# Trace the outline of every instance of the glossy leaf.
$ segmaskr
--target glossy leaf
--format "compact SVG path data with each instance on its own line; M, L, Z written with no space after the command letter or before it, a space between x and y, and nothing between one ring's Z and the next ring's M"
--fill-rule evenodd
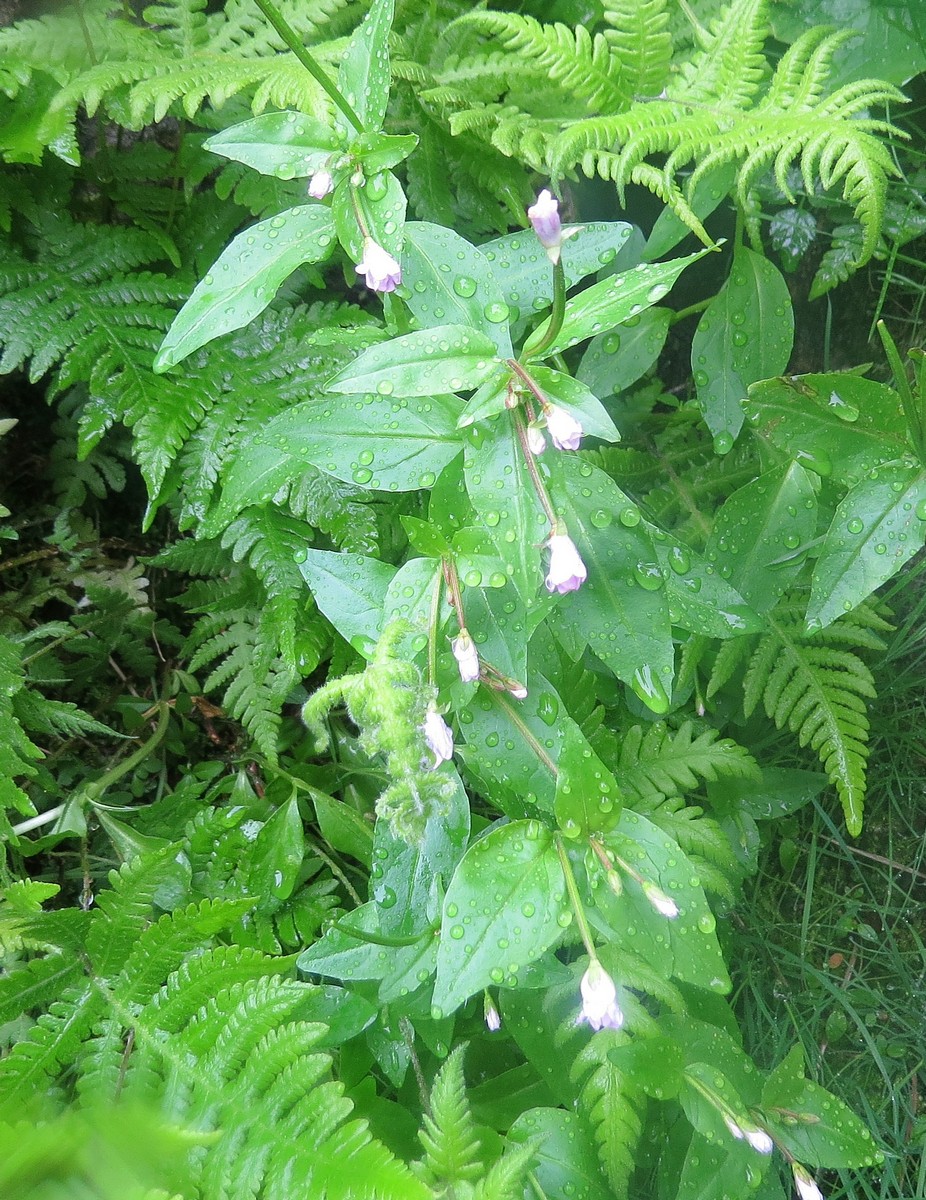
M705 557L674 538L669 538L660 530L650 527L656 558L663 574L672 624L702 636L724 639L760 631L764 626L758 615Z
M608 413L595 394L584 384L565 373L541 366L531 366L530 375L549 399L565 408L569 413L580 421L585 435L592 436L611 442L620 441L620 433Z
M537 958L560 937L571 920L562 870L555 851L552 834L538 821L515 821L496 828L470 846L456 870L445 897L432 1011L435 1016L448 1014L476 992L491 985L517 986L519 971Z
M642 264L624 273L609 277L589 287L567 302L563 325L551 344L542 351L544 359L567 349L596 334L603 333L635 316L663 299L685 268L704 256L709 251L701 251L689 256L658 264ZM549 322L545 322L530 337L524 348L524 355L529 358L532 346L539 345Z
M249 886L265 901L269 898L283 901L291 895L305 855L302 820L295 797L280 807L260 829L251 848L248 870Z
M565 455L558 456L559 472L551 479L551 494L589 574L585 583L562 601L556 619L574 625L593 651L622 681L645 690L647 703L657 712L667 711L673 676L674 656L664 582L649 535L639 522L639 510L606 474L587 463Z
M513 377L510 373L500 373L492 377L469 398L458 423L460 428L468 427L477 421L498 415L506 409Z
M465 606L467 627L476 644L480 657L505 676L523 684L527 677L527 652L528 632L524 615L520 610L512 584L499 588L473 588L465 593Z
M271 420L258 436L257 443L300 463L308 463L336 477L373 490L406 491L430 487L447 464L462 448L456 426L462 403L455 396L435 395L427 399L395 400L381 395L343 398L334 395L323 401L311 401L296 405ZM262 454L252 466L243 455L235 462L224 486L228 503L243 495L253 497L265 475L266 459Z
M762 1095L762 1107L769 1127L791 1156L808 1165L818 1167L862 1168L884 1161L868 1130L843 1102L820 1086L804 1077L804 1061L801 1047L796 1045L766 1080Z
M520 1146L535 1141L539 1144L531 1165L543 1195L549 1197L568 1197L572 1200L613 1200L613 1192L602 1175L595 1144L585 1124L576 1113L553 1108L535 1108L521 1113L508 1130L507 1140Z
M341 61L338 73L338 86L368 131L379 130L384 120L391 82L388 42L394 13L394 0L374 0L372 5L361 23L354 32ZM338 111L337 118L340 126L353 130L346 118Z
M204 141L204 148L229 159L240 162L264 174L282 179L305 178L324 167L343 143L343 138L326 124L306 114L289 111L267 113L223 130Z
M666 341L672 315L670 309L657 306L646 310L608 333L594 337L583 355L576 373L577 379L587 385L597 396L606 397L627 389L644 375L656 361Z
M795 459L819 475L850 486L867 476L878 464L901 457L908 448L901 405L897 393L887 385L843 372L765 380L751 386L745 408L753 434L778 452Z
M491 338L500 357L511 357L513 353L508 323L511 313L486 255L451 229L425 222L411 222L406 227L406 241L403 256L403 282L408 291L406 303L423 328L429 328L449 324L465 325L481 331Z
M363 253L364 237L357 219L355 203L360 206L369 235L396 259L400 259L404 236L406 208L406 197L397 177L390 171L382 171L365 180L361 188L355 190L346 178L336 187L331 199L331 211L339 241L353 261L359 264ZM358 287L366 286L362 276L357 272L353 277Z
M319 826L325 841L335 850L348 855L367 867L370 867L373 839L373 831L369 823L351 806L313 788L311 796Z
M699 401L708 427L713 434L734 438L739 434L744 418L743 405L749 384L781 373L787 365L793 344L793 313L786 283L777 268L765 257L742 246L735 251L730 277L701 317L692 342L692 363Z
M562 745L558 759L554 809L556 819L565 837L573 838L606 832L616 825L620 816L623 796L614 776L597 755L576 723L564 714Z
M802 548L813 539L816 531L816 498L808 474L799 463L792 464L770 470L732 494L717 513L704 554L757 613L765 613L771 609L797 576L803 565Z
M484 334L462 325L445 325L428 330L417 331L369 348L327 383L329 391L351 394L373 392L383 396L416 397L474 389L501 369L494 345Z
M545 250L531 230L498 238L483 245L480 249L492 266L506 302L513 307L512 320L542 309L552 303L552 269ZM568 239L561 252L567 288L570 288L587 276L613 263L618 253L630 236L633 226L624 222L593 222L585 224L579 233Z
M351 153L361 160L366 174L372 176L396 166L407 158L414 150L418 144L419 140L416 134L392 135L377 132L364 134L354 140L351 145Z
M369 659L379 635L386 593L396 570L393 566L365 556L344 554L308 548L303 560L298 563L300 571L312 591L319 608L344 638Z
M851 489L839 505L824 541L813 574L811 596L806 618L808 630L827 626L845 612L850 611L882 584L892 577L926 542L926 470L908 459L883 464Z
M464 462L466 489L475 512L491 537L524 606L530 610L536 603L541 579L539 546L549 532L549 523L538 500L515 432L512 415L506 413L493 420L470 427L464 431Z
M210 341L247 324L267 307L286 278L301 264L320 261L329 255L334 242L334 229L330 210L317 204L293 208L268 220L261 221L232 240L197 286L175 319L163 341L154 362L155 372L164 372Z

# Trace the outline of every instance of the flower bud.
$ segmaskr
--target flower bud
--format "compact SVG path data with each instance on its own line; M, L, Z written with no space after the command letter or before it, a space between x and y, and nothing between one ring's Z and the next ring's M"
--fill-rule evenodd
M370 237L365 237L363 243L363 256L360 264L356 266L356 271L365 276L367 286L372 290L384 292L392 292L400 285L402 277L400 264L381 246Z
M331 173L326 170L318 170L311 177L308 188L308 194L311 198L318 199L323 199L333 191L334 183Z
M587 578L587 570L571 539L566 533L552 533L547 542L550 552L550 561L545 583L548 591L563 594L577 590Z
M759 1153L764 1154L771 1154L774 1149L774 1142L770 1135L763 1129L756 1126L748 1125L743 1125L743 1135L750 1146Z
M823 1200L823 1194L807 1170L800 1163L793 1163L792 1168L796 1190L801 1200Z
M528 690L526 686L515 681L512 681L512 685L508 689L510 695L515 699L522 700L526 698L528 694Z
M475 645L467 630L463 628L460 632L459 636L452 640L451 646L453 654L458 664L461 679L465 684L479 679L480 667L478 655Z
M555 264L559 261L563 242L580 231L579 226L563 231L558 209L558 202L548 189L544 189L539 195L535 203L527 209L527 214L536 235L546 250L548 258Z
M583 1002L578 1022L587 1021L595 1031L605 1028L615 1030L620 1029L624 1022L624 1017L616 998L616 989L612 978L604 969L597 958L592 958L588 968L582 978L580 988Z
M678 916L679 910L675 902L655 884L650 881L644 881L642 886L644 894L653 907L663 916L672 919Z
M554 404L547 404L544 409L547 428L556 449L561 450L578 450L583 436L583 428L580 422L564 409Z
M434 762L431 769L435 770L443 762L452 759L454 746L452 732L440 714L433 707L429 707L422 728L426 744L434 756Z
M484 1017L486 1025L490 1032L494 1032L498 1031L501 1025L501 1017L499 1012L493 1001L487 991L484 995Z
M546 450L546 441L542 431L537 425L529 424L527 427L527 441L528 447L533 455L540 455Z

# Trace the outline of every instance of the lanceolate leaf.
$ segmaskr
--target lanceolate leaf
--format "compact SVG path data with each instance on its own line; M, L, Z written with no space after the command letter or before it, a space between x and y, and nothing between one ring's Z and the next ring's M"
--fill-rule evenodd
M551 344L543 350L543 357L547 358L599 333L605 332L662 300L685 268L709 252L705 250L664 264L642 264L624 273L609 277L579 293L574 299L567 301L565 318L562 327ZM545 322L531 336L525 346L525 355L530 356L532 346L539 345L549 322Z
M223 252L197 286L171 326L154 361L154 371L164 372L213 339L247 324L267 307L286 278L301 264L322 260L330 254L334 239L334 227L330 211L321 204L294 208L261 222L237 236Z
M379 634L386 592L395 572L395 568L378 560L359 555L349 555L307 548L304 558L298 564L301 572L312 591L319 608L328 618L342 636L369 658Z
M926 471L913 461L899 460L883 464L850 490L838 507L820 553L814 572L807 621L809 630L828 625L845 612L850 611L880 585L892 577L926 543Z
M477 388L500 369L495 347L486 335L466 326L446 325L428 330L417 331L365 350L355 361L332 378L327 385L330 391L348 393L377 392L380 396L417 397Z
M665 343L672 314L670 309L658 306L646 310L608 333L593 338L583 356L577 371L577 378L589 387L597 396L606 397L630 387L655 363Z
M654 550L664 578L672 623L699 635L718 638L731 638L746 633L759 632L763 627L761 619L730 583L720 575L711 562L684 544L667 536L660 530L651 527Z
M550 831L537 821L516 821L495 829L470 846L453 877L445 897L432 1010L435 1016L449 1014L469 997L489 985L517 986L519 971L541 956L571 922L564 879Z
M530 368L530 374L549 400L564 407L569 413L580 421L585 434L611 442L620 441L620 434L607 411L592 391L584 384L565 373L540 366Z
M782 276L767 258L740 246L735 253L730 278L702 315L692 343L692 363L699 401L708 427L715 436L737 437L743 422L743 403L749 383L781 373L787 365L793 344L793 315L787 286Z
M718 512L705 554L757 613L764 613L771 609L798 574L803 564L802 548L813 539L816 531L816 498L807 473L797 462L767 472L734 493Z
M241 162L264 174L286 179L306 177L321 169L342 143L342 138L321 121L305 114L294 112L278 112L264 114L215 134L204 143L204 148L230 159Z
M297 405L270 421L258 438L258 443L303 463L309 463L338 478L374 490L404 491L430 487L446 464L461 451L456 424L463 404L454 396L434 395L426 399L397 400L376 394L350 398L333 396L324 401L312 401ZM226 484L226 494L249 476L248 467L236 465Z
M394 0L375 0L360 26L354 31L338 72L338 86L368 131L373 132L379 130L384 120L391 82L388 42L394 11ZM338 111L338 123L348 129L352 129L346 118Z

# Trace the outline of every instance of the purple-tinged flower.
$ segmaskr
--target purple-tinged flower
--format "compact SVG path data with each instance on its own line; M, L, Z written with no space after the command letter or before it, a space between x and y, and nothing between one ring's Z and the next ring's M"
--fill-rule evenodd
M759 1127L750 1125L743 1125L742 1130L744 1136L749 1145L760 1154L771 1154L774 1149L774 1142L770 1135L763 1129Z
M488 993L486 992L484 998L484 1017L486 1026L490 1032L494 1032L498 1031L501 1025L501 1017L497 1008Z
M308 195L312 198L320 200L323 199L333 191L334 183L331 173L326 170L320 170L313 173L308 186Z
M537 425L529 424L527 427L527 440L528 448L534 456L542 454L546 448L546 441L542 431Z
M587 570L573 542L567 534L554 532L549 538L547 543L550 550L550 561L545 584L548 591L563 594L577 590L587 578Z
M556 449L561 450L578 450L583 436L583 428L580 422L564 409L554 404L548 404L544 410L547 428Z
M643 886L644 895L656 910L663 916L672 919L678 916L679 910L675 902L655 884L650 881L644 881Z
M478 680L480 672L480 666L478 654L474 643L467 630L463 628L451 644L453 654L458 664L461 679L465 684Z
M370 237L365 237L363 243L363 256L360 264L356 266L356 271L365 276L367 286L372 290L384 292L393 292L401 283L402 278L400 264L381 246Z
M792 1168L796 1190L801 1200L823 1200L823 1194L807 1170L800 1163L793 1163Z
M426 744L434 756L433 770L440 766L442 762L448 761L452 758L454 746L452 732L440 714L433 708L429 706L422 728Z
M614 982L597 958L592 958L580 984L583 1003L577 1024L586 1020L596 1032L604 1028L615 1030L620 1029L624 1022L624 1016L617 1002Z
M576 226L563 230L558 210L558 202L547 188L539 194L536 202L528 208L527 214L534 231L547 253L548 258L555 264L559 261L563 242L578 233L582 227Z

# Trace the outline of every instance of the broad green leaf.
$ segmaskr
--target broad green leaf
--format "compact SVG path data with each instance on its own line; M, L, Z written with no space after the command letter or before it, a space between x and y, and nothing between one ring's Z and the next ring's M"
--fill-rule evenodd
M370 877L370 895L378 907L379 928L387 934L418 935L434 924L440 911L440 900L463 854L470 833L470 812L468 799L457 773L448 767L445 774L446 792L443 810L428 817L420 842L411 844L393 836L386 820L377 820L373 843L373 866Z
M438 942L433 932L429 930L423 937L410 946L397 949L389 969L383 977L378 994L379 1004L384 1005L397 1000L405 1006L410 995L428 983L435 973Z
M735 1116L747 1118L746 1105L736 1089L716 1064L697 1062L688 1062L683 1071L682 1086L679 1092L681 1105L694 1129L711 1141L717 1141L730 1152L737 1140L726 1126L719 1110L703 1092L702 1088L719 1097Z
M304 558L298 564L301 573L311 589L319 608L344 638L366 657L370 658L379 635L386 593L396 570L393 566L368 557L307 548Z
M829 625L841 615L852 610L878 587L892 577L926 542L926 471L914 461L900 460L881 465L849 491L838 507L824 541L813 575L811 595L806 618L808 632Z
M757 1196L762 1200L764 1193L753 1190L762 1187L763 1176L768 1172L769 1156L761 1156L745 1143L736 1141L728 1135L722 1145L695 1132L687 1149L681 1169L676 1166L672 1176L678 1179L674 1200L727 1200L732 1196ZM778 1195L784 1200L784 1195L779 1186Z
M558 825L568 839L609 831L619 821L623 798L621 791L614 777L595 752L577 724L565 714L560 719L563 726L562 744L558 760L554 805L554 811Z
M527 678L527 652L528 632L525 618L517 601L512 584L500 589L471 588L465 592L465 610L467 627L476 644L480 657L505 676L523 684Z
M233 239L195 289L172 323L154 361L154 370L160 374L180 362L195 350L222 335L245 326L273 300L281 284L300 264L321 261L330 254L334 241L334 229L330 211L325 206L316 204L294 208L253 226Z
M364 134L354 140L350 147L352 155L361 159L366 175L372 176L396 166L410 155L419 143L417 134L391 135L377 132Z
M568 1197L572 1200L613 1200L613 1192L602 1175L595 1143L587 1127L576 1113L553 1108L534 1108L522 1113L511 1126L507 1135L507 1141L520 1145L533 1141L539 1142L531 1168L545 1197Z
M248 859L248 886L262 901L270 897L276 900L285 900L291 895L305 855L302 819L295 796L276 811L259 831L252 845Z
M746 415L755 436L789 458L794 458L818 474L851 487L881 463L901 457L908 449L903 415L899 397L888 385L843 372L765 380L752 385L745 405Z
M452 541L452 553L461 582L468 589L484 587L503 588L507 581L504 562L499 558L488 532L480 527L467 527L456 531ZM469 589L464 595L464 601L468 602L470 594Z
M697 1018L692 1011L684 1015L673 1014L660 1017L660 1033L674 1039L682 1051L686 1065L698 1062L716 1065L749 1108L760 1104L762 1079L751 1060L742 1049L735 1020L730 1023L731 1033L716 1024ZM711 1020L731 1021L732 1015L727 1004L718 997L707 997L720 1005L720 1011Z
M607 411L593 392L582 382L562 372L541 366L532 366L529 373L549 399L567 409L582 425L584 433L610 442L620 441L620 434Z
M866 1127L844 1102L804 1076L804 1063L802 1048L797 1044L768 1077L762 1095L762 1106L769 1129L793 1157L806 1165L828 1168L860 1168L877 1165L884 1160Z
M335 850L348 855L369 868L371 862L373 831L369 823L351 806L313 788L311 796L320 830L327 843Z
M511 314L512 324L519 316L527 316L550 305L553 297L551 264L546 252L532 230L497 238L479 248L492 265L505 300L514 310ZM611 264L631 234L632 226L624 222L602 223L593 222L583 226L580 232L566 241L561 253L567 288L571 288L583 278Z
M700 635L724 639L762 630L763 623L756 613L705 557L653 526L648 526L653 540L653 545L665 584L672 624Z
M577 371L577 379L585 384L598 396L604 397L619 393L632 385L657 361L665 343L672 315L671 310L658 306L646 310L608 333L594 337L583 355Z
M378 131L384 122L391 81L388 41L394 13L394 0L373 0L372 6L351 37L348 47L341 61L338 73L338 87L362 122L366 131ZM338 110L337 123L349 131L354 128Z
M337 925L330 926L323 936L301 953L297 961L300 969L306 972L338 979L353 980L381 979L391 970L400 951L413 948L408 946L383 945L379 927L377 907L372 901L351 911L342 917ZM361 934L369 934L373 940L366 940Z
M639 511L606 473L572 456L560 455L557 460L559 468L550 481L554 505L562 516L589 574L585 583L561 602L555 619L577 627L593 652L622 680L630 685L655 712L667 711L674 670L674 655L664 581L649 534L639 522Z
M452 395L434 395L426 399L396 400L378 395L342 397L332 396L323 401L310 401L295 405L271 420L257 437L257 447L264 446L301 463L308 463L340 479L374 490L405 491L430 487L446 465L462 448L456 426L462 402ZM226 480L224 493L230 500L243 490L253 495L253 470L239 459Z
M319 1049L338 1046L358 1035L377 1018L377 1009L375 1005L356 992L332 985L314 985L299 1004L299 1020L310 1022L318 1022L328 1027L327 1033L323 1034L315 1044Z
M339 241L353 261L359 264L363 252L364 236L359 225L355 208L355 201L361 207L367 229L374 240L396 258L400 260L404 236L407 201L403 189L396 176L390 171L382 171L368 178L360 189L353 189L348 178L337 185L331 199L331 212ZM362 276L355 274L357 286L364 286Z
M288 111L265 114L223 130L206 140L204 148L224 157L243 163L264 174L283 179L308 177L322 168L343 144L343 138L326 124L306 114Z
M403 284L408 289L407 305L424 329L449 324L466 325L481 331L491 338L500 357L511 357L513 353L508 324L510 312L485 254L451 229L425 222L411 222L406 227L406 240L403 255Z
M731 440L739 434L744 418L743 405L749 384L781 373L787 366L793 343L794 319L787 285L777 268L763 256L741 246L735 251L730 277L702 315L693 338L691 356L699 403L711 433Z
M481 420L497 415L505 410L514 378L512 374L499 373L491 378L476 391L468 400L458 423L461 429L474 424L477 420Z
M624 273L609 277L581 292L567 302L564 323L551 345L543 350L544 359L563 351L596 334L603 333L635 316L663 299L685 268L711 251L705 250L661 264L642 264ZM539 345L548 325L546 320L530 337L524 348L525 358L530 356L532 346Z
M451 539L457 530L474 523L475 515L467 495L464 479L463 456L455 459L442 471L430 492L428 503L428 519L447 539Z
M598 835L603 844L626 862L644 878L656 884L678 907L678 916L673 919L661 915L645 896L639 883L624 874L624 890L619 897L602 885L595 891L595 903L611 931L616 945L635 953L652 967L687 983L719 993L726 993L731 985L716 936L716 921L708 905L696 869L675 840L641 814L624 809L616 828Z
M552 686L543 676L532 675L527 682L528 694L523 701L483 686L459 714L460 726L467 745L466 762L489 788L498 789L496 801L511 817L533 816L539 810L552 813L555 790L555 766L561 750L565 709Z
M677 1095L683 1080L683 1056L677 1043L670 1038L660 1035L635 1038L623 1045L609 1051L608 1058L624 1072L632 1077L636 1086L655 1099L671 1099Z
M512 415L505 413L494 419L464 430L464 465L466 489L475 512L487 530L505 564L508 574L526 609L534 608L541 579L539 547L549 532L549 522L537 497L515 430Z
M411 559L400 567L391 581L383 602L383 628L396 619L406 622L410 628L404 646L406 654L411 657L426 649L431 611L434 601L436 583L441 573L440 561L432 557ZM441 619L449 614L446 604L442 604Z
M558 860L551 832L536 820L516 821L496 828L470 846L456 870L445 897L432 1012L435 1017L446 1016L476 992L491 985L517 986L519 971L544 953L561 936L571 919L562 868Z
M437 558L446 557L451 554L450 543L435 524L410 515L400 515L400 521L413 548L421 554Z
M460 325L445 325L428 330L420 330L368 348L356 360L333 377L326 385L330 391L350 394L371 392L390 397L420 397L443 393L475 389L500 369L494 346L487 336L469 327Z
M807 473L798 462L766 472L732 494L717 513L704 554L757 613L763 614L773 607L801 571L804 559L802 549L814 538L816 530L816 497Z
M707 783L712 808L719 814L741 811L756 820L777 819L794 813L821 794L828 782L826 773L796 768L763 767L761 779L726 778Z

